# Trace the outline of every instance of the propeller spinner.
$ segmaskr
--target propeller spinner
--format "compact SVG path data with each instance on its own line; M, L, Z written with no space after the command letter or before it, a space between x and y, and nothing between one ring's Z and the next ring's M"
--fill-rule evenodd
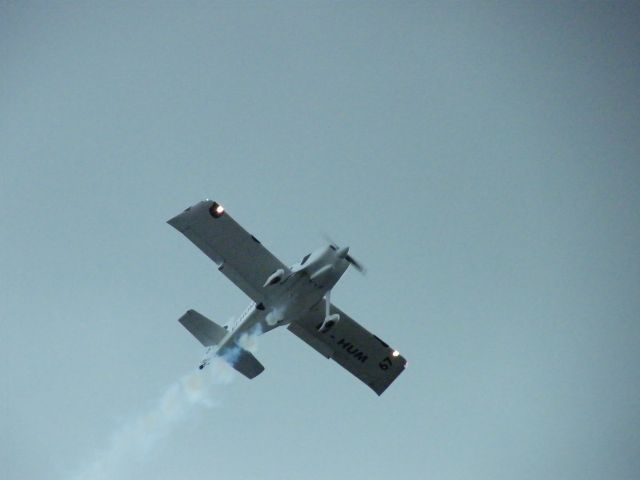
M348 252L350 247L344 247L340 248L328 235L324 235L325 240L327 241L332 249L341 253L341 250L345 252L343 258L347 261L359 272L363 274L366 274L366 269L363 264L358 261L352 256Z

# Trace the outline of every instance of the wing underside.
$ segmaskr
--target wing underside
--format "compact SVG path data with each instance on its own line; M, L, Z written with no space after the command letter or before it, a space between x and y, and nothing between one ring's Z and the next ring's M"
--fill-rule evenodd
M327 331L323 333L318 330L324 319L325 312L321 301L304 317L290 324L288 329L325 357L331 358L370 387L379 395L401 374L406 365L406 359L400 355L377 337L369 332L335 306L331 304L331 314L338 313L341 319Z
M263 246L254 236L250 234L241 226L226 212L213 201L206 200L194 205L167 222L181 232L212 260L217 264L219 270L253 300L258 303L264 300L265 293L263 286L266 280L275 270L282 269L288 274L289 269ZM214 210L220 208L219 213Z

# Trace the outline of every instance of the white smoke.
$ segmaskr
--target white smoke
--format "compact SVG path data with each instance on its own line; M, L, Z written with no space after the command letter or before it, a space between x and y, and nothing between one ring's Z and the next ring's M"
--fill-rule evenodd
M226 361L234 365L238 360L240 355L241 349L247 350L251 353L256 353L258 344L257 339L263 332L263 327L259 322L252 327L250 331L242 334L239 338L236 346L226 351L223 356Z
M269 326L275 326L279 322L283 320L285 315L285 312L283 308L274 308L266 315L265 320Z
M240 337L238 341L238 345L242 348L252 353L257 353L258 343L257 338L265 332L261 323L256 323L251 329L248 333L243 333Z
M125 478L134 465L144 461L164 439L195 412L216 406L218 400L215 394L216 387L230 383L236 375L231 366L219 358L214 358L207 368L186 374L167 388L149 410L139 415L118 428L112 433L107 447L88 465L71 478L75 480L108 480ZM248 334L243 335L240 340L242 348L255 352L257 348L256 338L262 331L255 329Z

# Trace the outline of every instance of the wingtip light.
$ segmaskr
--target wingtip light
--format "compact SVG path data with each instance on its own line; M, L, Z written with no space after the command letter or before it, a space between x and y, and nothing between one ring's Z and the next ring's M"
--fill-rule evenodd
M224 207L216 202L214 202L210 205L209 210L209 212L212 217L217 219L221 217L224 213Z

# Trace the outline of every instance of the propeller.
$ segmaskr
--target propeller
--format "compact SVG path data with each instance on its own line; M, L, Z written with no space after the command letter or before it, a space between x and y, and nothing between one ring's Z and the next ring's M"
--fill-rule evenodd
M359 262L355 260L352 256L348 255L344 258L351 263L356 270L362 274L366 274L366 268Z
M366 273L366 269L363 264L355 259L354 257L347 253L344 258L359 272L364 275ZM334 250L338 250L340 247L326 234L322 234L324 239Z

